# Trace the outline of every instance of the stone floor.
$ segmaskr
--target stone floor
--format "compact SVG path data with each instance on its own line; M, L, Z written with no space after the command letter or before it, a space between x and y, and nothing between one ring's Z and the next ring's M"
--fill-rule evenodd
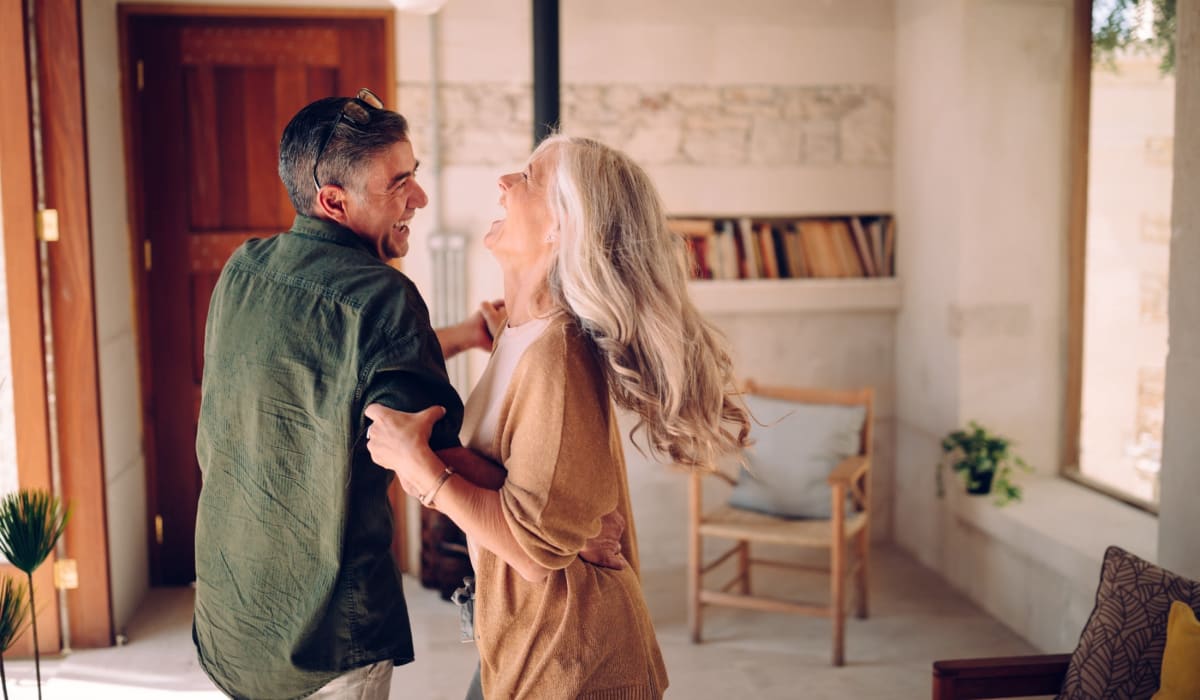
M1036 653L1029 645L945 585L940 579L892 547L875 550L871 619L847 622L847 666L835 669L829 665L829 624L826 620L720 608L705 614L705 642L697 646L689 642L686 618L684 571L647 571L644 583L672 683L666 697L683 699L728 698L782 699L805 698L929 698L931 661L937 658ZM106 649L81 651L42 664L45 700L68 699L90 700L206 699L221 697L198 667L190 639L191 589L153 589L128 628L128 645ZM408 578L406 587L417 647L417 662L395 670L392 698L460 700L475 665L473 646L458 643L456 608ZM755 579L764 590L819 600L826 580L817 574L771 573ZM32 662L8 660L9 696L15 700L36 697Z

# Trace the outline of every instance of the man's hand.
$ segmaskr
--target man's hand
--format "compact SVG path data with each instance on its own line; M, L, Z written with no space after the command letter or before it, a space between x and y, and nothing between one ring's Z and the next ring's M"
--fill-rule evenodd
M595 537L587 541L578 555L589 563L606 568L620 570L626 567L627 563L621 552L621 546L620 539L625 529L625 522L623 516L615 510L602 517L600 533Z
M491 351L495 335L506 321L507 317L503 300L482 302L479 309L462 322L435 330L445 358L448 359L464 351L476 348Z
M375 463L396 473L405 492L418 497L431 487L444 467L431 451L428 444L433 425L446 414L444 407L435 405L416 413L397 411L374 402L365 408L364 414L371 422L366 433L368 450Z
M493 340L507 319L507 313L504 300L482 301L478 312L482 319L484 326L489 338L489 343L486 349L490 349L490 341Z

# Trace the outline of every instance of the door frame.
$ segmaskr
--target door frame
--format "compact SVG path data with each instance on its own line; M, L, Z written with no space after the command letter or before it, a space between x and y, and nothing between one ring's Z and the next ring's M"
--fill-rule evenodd
M78 3L74 0L41 0L34 17L45 207L58 211L60 238L47 244L48 298L42 296L43 279L36 220L30 83L24 3L5 3L0 24L0 77L16 90L0 109L0 176L3 180L3 210L13 369L13 383L19 484L23 488L53 489L52 454L59 454L59 495L70 504L72 514L63 539L67 554L75 559L80 587L66 592L66 627L73 647L111 646L113 635L97 342L82 67L81 32ZM38 607L46 610L38 625L42 651L56 652L61 646L61 612L53 582L53 564L37 570ZM53 352L57 394L53 417L47 391L47 352ZM53 336L51 347L45 347L43 313L48 307ZM32 642L23 638L17 648L32 650ZM57 422L57 434L51 434L51 418Z
M12 385L18 481L21 486L49 489L51 484L49 420L44 354L40 265L37 247L33 162L30 131L24 3L0 3L0 79L12 88L7 100L0 101L0 214L4 231L3 239L9 319L12 374L7 379ZM42 652L55 653L60 646L57 604L44 596L52 590L52 579L46 575L48 567L43 565L35 579L46 622L38 620ZM32 638L27 633L13 645L15 654L32 654ZM6 575L24 579L22 573L6 563L0 570Z
M382 97L387 105L396 105L396 84L394 11L389 8L366 9L360 8L280 7L176 4L120 3L118 7L119 62L127 201L130 225L128 234L135 311L134 330L137 341L137 363L141 390L143 451L145 456L147 513L146 533L151 585L162 582L156 533L156 516L160 513L157 492L158 466L154 440L152 367L146 245L149 240L142 217L143 212L140 134L133 127L134 116L137 112L137 73L130 56L131 24L135 19L145 17L260 19L328 19L335 20L358 19L378 20L384 23L385 86ZM394 516L393 549L400 571L407 571L407 547L406 500L399 488L393 488Z

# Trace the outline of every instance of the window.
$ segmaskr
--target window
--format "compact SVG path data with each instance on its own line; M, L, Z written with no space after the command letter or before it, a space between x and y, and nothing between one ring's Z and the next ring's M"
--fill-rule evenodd
M1073 215L1071 246L1071 388L1068 392L1068 446L1065 458L1067 475L1153 511L1157 505L1162 436L1165 363L1167 351L1167 305L1174 122L1173 33L1174 4L1161 0L1097 0L1081 3L1090 11L1091 29L1086 38L1091 57L1087 71L1077 70L1076 101L1087 108L1078 112L1074 128L1084 130L1075 159L1077 186Z

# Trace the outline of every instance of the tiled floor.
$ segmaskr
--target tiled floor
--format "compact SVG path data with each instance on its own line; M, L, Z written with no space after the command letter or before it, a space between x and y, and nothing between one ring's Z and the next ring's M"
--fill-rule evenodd
M1035 653L1026 643L948 588L941 580L894 549L880 546L875 553L871 619L847 622L847 667L829 667L829 621L730 609L714 609L705 615L705 643L697 646L688 642L683 571L650 571L645 575L646 590L671 679L668 699L736 698L775 699L812 698L929 698L929 664L934 658ZM129 643L122 647L78 652L43 664L45 699L95 699L222 698L197 666L190 637L191 589L152 590L128 630ZM456 609L410 579L405 583L417 646L417 662L395 669L392 698L426 700L460 700L475 665L473 646L458 643ZM816 601L824 590L824 578L803 573L798 580L773 573L759 577L764 587L776 593L801 593ZM7 661L9 693L12 700L36 698L31 661Z

